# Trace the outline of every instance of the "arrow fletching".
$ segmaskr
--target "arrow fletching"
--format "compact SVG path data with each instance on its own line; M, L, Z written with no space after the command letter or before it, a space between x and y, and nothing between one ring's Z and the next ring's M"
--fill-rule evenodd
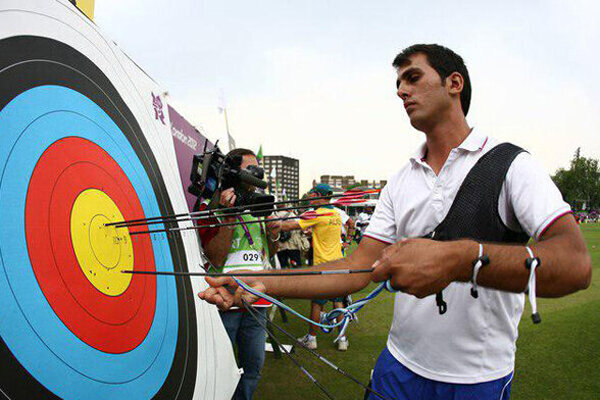
M313 219L323 216L329 216L334 214L330 212L328 213L322 213L320 214L314 211L307 211L299 216L300 219L306 220Z
M368 199L344 199L331 203L333 205L345 206L347 205L364 203L368 201Z

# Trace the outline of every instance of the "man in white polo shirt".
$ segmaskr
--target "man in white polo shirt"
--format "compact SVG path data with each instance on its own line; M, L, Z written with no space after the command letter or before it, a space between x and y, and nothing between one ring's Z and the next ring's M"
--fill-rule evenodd
M503 143L468 125L466 119L470 103L471 87L468 72L461 57L447 48L437 45L413 45L399 54L393 64L398 74L397 89L412 126L425 134L425 142L411 159L387 182L363 240L351 257L315 268L360 268L370 264L375 268L370 277L361 274L311 277L257 277L246 281L255 288L275 296L305 298L341 296L364 288L371 281L391 280L392 287L400 289L395 298L394 318L386 346L378 359L373 377L373 388L389 398L417 400L476 399L509 399L516 347L517 329L524 303L524 290L530 289L530 300L535 301L535 294L544 297L559 297L588 287L591 279L591 260L582 236L567 205L545 171L528 153L511 144ZM229 278L207 279L211 287L198 295L225 310L242 297L251 301L256 299L239 289L233 297L222 285L234 283ZM526 247L529 237L536 239L533 245Z

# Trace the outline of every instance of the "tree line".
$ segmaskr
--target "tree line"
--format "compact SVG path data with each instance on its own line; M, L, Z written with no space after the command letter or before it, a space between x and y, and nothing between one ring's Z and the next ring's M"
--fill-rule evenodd
M570 163L570 168L566 169L562 168L558 169L552 177L552 179L561 192L565 201L569 203L574 210L587 210L600 208L600 168L598 159L582 157L578 147Z

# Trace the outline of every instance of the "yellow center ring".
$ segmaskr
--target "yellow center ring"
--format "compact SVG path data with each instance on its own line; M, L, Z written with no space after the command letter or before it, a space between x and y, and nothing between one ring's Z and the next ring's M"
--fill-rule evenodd
M131 238L126 228L108 227L104 224L114 221L122 221L124 218L117 206L108 195L98 189L88 189L79 194L72 208L70 225L73 248L80 267L87 278L96 289L109 296L117 296L127 291L133 275L120 272L134 268L134 256Z

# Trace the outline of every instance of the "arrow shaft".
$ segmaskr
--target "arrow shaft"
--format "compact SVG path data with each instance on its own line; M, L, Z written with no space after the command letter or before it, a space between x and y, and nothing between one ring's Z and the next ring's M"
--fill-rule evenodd
M216 277L224 277L228 276L241 277L257 277L280 276L288 276L333 275L341 275L363 273L369 273L373 272L374 268L366 268L364 269L350 269L328 270L315 271L309 270L295 270L288 272L267 272L263 273L259 272L219 273L197 272L160 271L123 270L122 273L145 275L166 276L193 276Z
M273 205L300 203L300 202L316 200L348 197L350 199L361 197L370 193L375 193L379 191L379 189L370 190L357 192L350 192L348 191L341 194L335 194L326 196L312 197L303 199L289 200L261 203L252 205L236 206L218 209L220 212L243 212L249 209L260 207L275 206ZM144 218L134 219L107 223L106 226L114 226L127 225L133 223L156 221L164 221L170 219L176 219L182 217L195 216L210 215L216 211L216 209L209 210L205 210L188 213L184 213Z
M218 217L220 218L225 217L234 217L252 214L255 211L247 211L232 213L227 212L223 213L220 209L211 210L211 213L208 215L201 215L197 216L189 214L184 216L183 218L166 218L160 221L156 221L144 222L144 221L125 224L120 224L115 227L120 228L131 227L145 225L151 225L170 222L179 222L194 221L212 219ZM306 206L294 206L292 207L279 208L273 211L282 211L297 210L307 208Z
M192 215L186 215L182 218L165 218L164 220L150 221L149 222L143 221L117 225L116 228L122 228L140 226L152 225L164 223L194 221L212 219L218 217L233 217L247 215L249 215L256 211L247 211L232 213L227 212L223 213L218 209L212 210L211 214L207 215L194 216ZM365 202L367 199L348 199L348 201L344 201L332 203L330 204L342 206L349 204L355 204ZM274 212L283 211L298 210L308 208L308 206L294 206L290 207L287 207L275 209ZM108 223L106 226L110 226Z
M301 216L293 216L289 217L271 218L267 220L261 219L254 220L250 221L240 221L220 223L186 227L172 228L138 231L129 232L130 235L148 234L166 232L173 232L191 230L197 230L217 228L221 227L248 224L268 222L275 221L281 221L295 219L301 219ZM328 213L326 214L320 214L315 217L332 215Z

